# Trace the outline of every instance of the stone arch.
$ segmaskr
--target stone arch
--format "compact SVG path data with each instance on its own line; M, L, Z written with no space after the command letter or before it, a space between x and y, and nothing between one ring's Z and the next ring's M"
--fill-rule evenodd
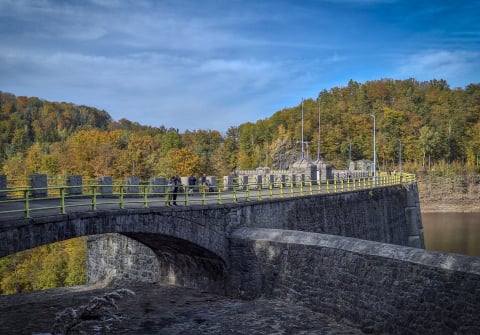
M72 213L65 215L58 215L28 219L20 221L9 227L0 231L0 257L36 247L77 237L113 233L130 234L147 233L167 235L190 241L218 255L223 259L227 259L226 250L226 239L225 228L228 217L222 213L218 214L218 210L192 210L187 208L174 211L163 208L159 210L140 209L130 210L116 210Z
M167 235L148 233L115 233L111 234L98 235L90 237L88 242L87 269L89 283L94 283L99 281L116 282L128 281L141 282L159 282L200 289L223 294L225 290L225 283L227 279L227 267L225 262L221 257L202 247L190 241Z

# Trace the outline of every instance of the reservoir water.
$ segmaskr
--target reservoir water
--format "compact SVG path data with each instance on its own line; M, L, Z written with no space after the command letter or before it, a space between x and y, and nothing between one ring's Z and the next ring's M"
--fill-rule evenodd
M425 248L428 250L445 252L480 257L480 213L422 213L422 219L424 230Z

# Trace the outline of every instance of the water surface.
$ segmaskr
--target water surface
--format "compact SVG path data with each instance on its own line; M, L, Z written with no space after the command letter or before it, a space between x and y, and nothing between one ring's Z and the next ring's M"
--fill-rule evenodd
M466 255L480 257L480 213L422 213L422 220L424 229L425 249L430 250L461 254Z

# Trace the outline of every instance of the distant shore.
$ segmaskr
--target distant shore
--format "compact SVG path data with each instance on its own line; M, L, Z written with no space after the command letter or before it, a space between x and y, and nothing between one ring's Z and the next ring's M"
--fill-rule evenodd
M480 199L440 199L436 200L432 199L423 199L420 196L420 209L422 213L447 212L480 213Z
M480 213L480 181L479 176L463 175L452 177L442 177L428 176L418 180L418 184L420 203L420 208L422 213L437 212Z

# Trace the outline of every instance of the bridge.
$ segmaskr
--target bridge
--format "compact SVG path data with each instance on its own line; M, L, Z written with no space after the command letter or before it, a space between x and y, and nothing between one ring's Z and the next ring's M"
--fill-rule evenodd
M131 229L124 226L109 227L108 225L80 225L73 230L68 228L72 221L85 220L100 220L106 217L118 218L127 215L151 213L168 217L182 213L191 213L198 211L207 219L208 210L223 208L251 208L258 202L275 203L282 200L292 200L309 196L327 195L378 189L389 186L407 185L415 181L414 175L408 174L393 177L386 175L377 177L374 183L373 178L342 179L328 180L317 183L310 181L280 181L267 184L230 182L229 185L216 183L213 190L208 190L200 185L195 186L192 193L186 186L178 192L177 201L180 208L169 207L170 198L165 179L160 180L160 184L148 184L140 185L138 179L133 186L130 180L125 184L114 182L111 177L100 177L97 182L82 183L82 179L74 183L49 183L46 175L33 175L31 186L9 187L0 185L0 242L0 257L42 245L76 237L114 232L119 232L123 229ZM420 247L424 247L420 229L412 229L414 233L407 242L404 236L395 239L377 236L357 236L362 238ZM317 217L314 209L309 218L303 218L304 222L310 222ZM277 212L272 214L275 219L287 213ZM257 215L249 220L261 220ZM421 226L417 219L411 222ZM41 233L41 229L46 229L48 233ZM58 234L53 234L57 229L53 227L58 227ZM335 234L342 234L338 231L331 232ZM2 237L10 238L2 241ZM293 221L299 221L299 217Z
M219 184L214 192L180 193L181 206L166 206L164 195L141 186L137 192L127 192L128 185L110 185L112 192L105 194L95 191L106 185L95 185L90 193L71 195L65 185L48 187L47 196L32 198L33 189L8 189L9 195L0 202L0 257L37 246L80 236L88 236L88 282L127 280L151 282L166 282L244 298L254 298L259 296L278 297L294 302L302 302L314 310L351 321L377 333L431 333L432 329L439 333L480 333L480 323L476 316L480 303L480 262L479 258L425 251L424 246L417 187L414 178L373 180L367 179L319 183L275 184L264 187L257 184L230 188Z

